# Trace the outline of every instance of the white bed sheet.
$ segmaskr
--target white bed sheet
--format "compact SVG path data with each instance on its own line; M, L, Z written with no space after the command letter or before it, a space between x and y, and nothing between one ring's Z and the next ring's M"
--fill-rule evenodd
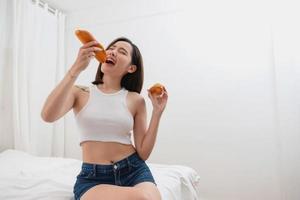
M6 150L0 154L0 199L3 200L51 200L69 200L73 199L73 194L72 192L75 179L81 168L81 161L75 159L51 157L39 157L31 155L21 151L13 150ZM200 177L192 168L180 165L165 165L148 163L162 196L162 200L198 200L199 198L198 185Z

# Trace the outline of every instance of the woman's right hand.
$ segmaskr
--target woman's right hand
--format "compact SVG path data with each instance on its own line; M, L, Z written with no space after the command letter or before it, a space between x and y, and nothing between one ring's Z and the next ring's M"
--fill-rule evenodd
M77 58L71 69L74 75L78 75L81 71L85 70L89 64L91 59L92 59L95 57L95 53L96 51L100 51L104 50L100 48L95 46L96 45L99 43L96 41L92 41L83 45L79 50Z

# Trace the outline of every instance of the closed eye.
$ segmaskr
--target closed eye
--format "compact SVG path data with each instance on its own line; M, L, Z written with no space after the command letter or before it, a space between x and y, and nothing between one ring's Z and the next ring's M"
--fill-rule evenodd
M125 55L127 55L129 53L126 51L127 50L121 47L120 50L121 53Z
M128 54L124 51L120 51L120 53L124 54L122 55L126 55Z
M118 51L124 55L128 55L128 51L124 48L123 47L119 47ZM114 45L110 47L106 50L114 50L116 46Z

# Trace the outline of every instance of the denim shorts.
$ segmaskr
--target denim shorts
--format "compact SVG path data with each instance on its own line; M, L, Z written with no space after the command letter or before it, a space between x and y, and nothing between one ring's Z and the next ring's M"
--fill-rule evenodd
M112 164L107 165L103 165L87 163L83 163L81 170L77 178L73 191L75 200L79 200L84 193L91 188L97 185L102 184L107 184L121 186L133 186L139 183L144 182L151 182L156 185L155 181L150 170L145 161L141 159L137 153L133 153L133 154L123 159Z

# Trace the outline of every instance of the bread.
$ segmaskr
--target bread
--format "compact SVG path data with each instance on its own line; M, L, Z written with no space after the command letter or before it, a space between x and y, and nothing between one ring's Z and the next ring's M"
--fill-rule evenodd
M84 44L92 41L96 41L96 40L92 35L92 34L85 30L76 30L75 33L79 40ZM106 60L106 55L105 48L98 42L97 46L96 44L95 46L100 48L104 50L102 51L96 51L95 53L95 57L99 62L104 63Z
M149 90L152 95L160 95L164 92L162 91L165 91L165 87L161 84L159 83L157 83L153 85Z

